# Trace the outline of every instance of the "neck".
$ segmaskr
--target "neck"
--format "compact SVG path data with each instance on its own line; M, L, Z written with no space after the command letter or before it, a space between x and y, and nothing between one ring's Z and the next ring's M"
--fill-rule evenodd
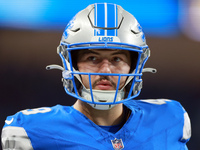
M77 110L84 114L87 117L96 124L99 125L104 126L108 126L120 124L124 120L125 116L124 118L123 108L123 104L119 104L108 110L98 110L93 108L88 104L80 100L77 100L73 107Z

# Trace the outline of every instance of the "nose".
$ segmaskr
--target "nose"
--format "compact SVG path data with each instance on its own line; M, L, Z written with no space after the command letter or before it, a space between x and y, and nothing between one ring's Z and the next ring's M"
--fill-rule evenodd
M99 73L111 73L111 64L108 59L103 59L101 63L100 64L99 69Z

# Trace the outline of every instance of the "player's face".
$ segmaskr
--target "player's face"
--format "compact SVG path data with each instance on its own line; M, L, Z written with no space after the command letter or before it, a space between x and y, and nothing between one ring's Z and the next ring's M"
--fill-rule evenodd
M129 73L131 64L130 55L128 51L122 50L107 50L103 49L101 50L81 50L78 54L77 66L79 71L82 72L103 73L116 73L125 74ZM118 82L118 76L106 76L92 75L91 78L92 87L93 89L102 90L115 90ZM81 75L82 81L85 87L87 88L91 87L89 85L89 79L87 75ZM127 77L126 76L122 76L120 82L119 90L120 89L121 89L125 83Z

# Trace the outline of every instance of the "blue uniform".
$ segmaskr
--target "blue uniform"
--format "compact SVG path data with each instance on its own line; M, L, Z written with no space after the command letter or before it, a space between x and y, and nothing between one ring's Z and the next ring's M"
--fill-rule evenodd
M123 148L123 150L187 150L186 143L190 137L190 123L188 115L179 103L175 101L162 99L158 100L132 100L124 103L124 105L132 111L128 119L121 129L115 133L108 132L95 124L84 115L72 107L57 105L53 107L46 107L35 109L21 111L12 116L7 117L2 133L2 144L4 150L12 149L16 149L43 150L67 150L65 149L74 150L110 150L114 149L119 150ZM114 141L118 139L118 142Z

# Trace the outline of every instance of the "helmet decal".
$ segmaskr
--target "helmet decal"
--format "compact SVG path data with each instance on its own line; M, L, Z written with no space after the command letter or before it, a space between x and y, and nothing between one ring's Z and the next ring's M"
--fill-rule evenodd
M76 18L77 17L73 17L73 18L67 25L63 33L64 38L67 39L68 35L69 35L69 31L74 25L74 21Z
M137 26L139 31L142 32L142 36L141 37L143 42L145 42L146 41L144 33L140 24L139 25L139 22Z

